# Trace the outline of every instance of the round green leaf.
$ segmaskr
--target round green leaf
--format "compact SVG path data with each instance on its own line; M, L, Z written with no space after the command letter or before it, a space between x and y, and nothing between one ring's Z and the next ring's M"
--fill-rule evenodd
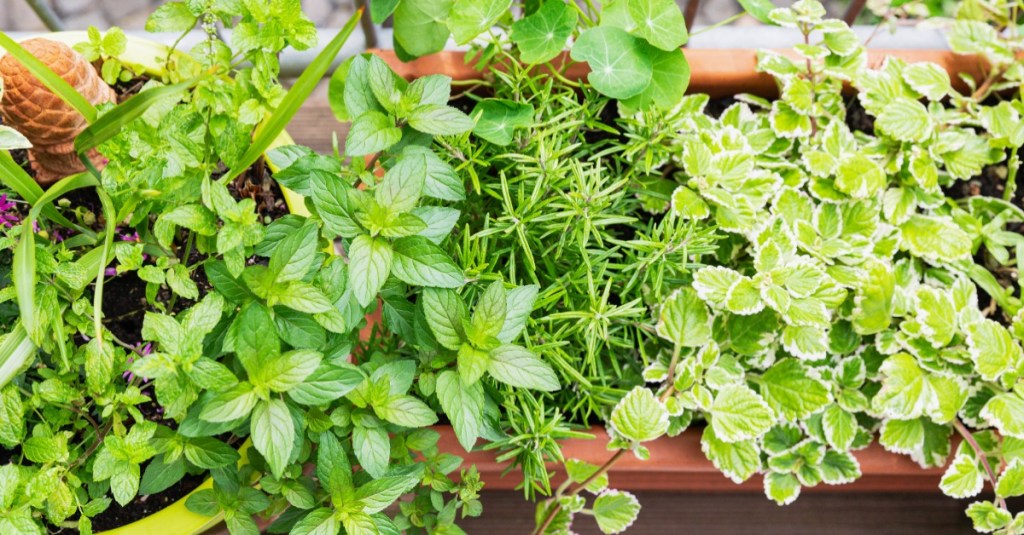
M621 29L612 27L599 27L589 29L582 33L572 49L571 58L577 61L586 61L592 70L587 79L602 94L618 99L626 99L641 93L650 82L653 75L653 60L646 52L645 43Z

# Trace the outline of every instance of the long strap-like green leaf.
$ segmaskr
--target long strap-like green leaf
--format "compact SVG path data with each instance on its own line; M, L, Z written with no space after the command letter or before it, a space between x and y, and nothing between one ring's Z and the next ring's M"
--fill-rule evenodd
M299 77L273 113L258 129L252 144L237 164L221 180L228 181L233 180L252 165L281 133L324 76L359 22L364 9L360 8L335 37L315 58Z
M147 109L161 99L186 92L202 80L205 75L187 81L144 91L130 98L102 115L78 135L74 142L75 151L82 155L87 151L98 146L116 135L128 124L145 113Z
M5 33L0 32L0 46L17 59L38 79L49 89L84 116L90 124L97 119L97 110L91 103L68 83L42 62L27 51Z
M11 332L5 337L0 345L0 390L5 386L28 365L30 360L36 354L36 347L29 337L27 332L21 322L17 322Z
M44 207L66 193L81 188L98 185L98 181L90 173L80 173L65 178L53 185L37 199L25 220L22 222L21 237L15 248L12 270L12 277L14 281L22 324L31 337L38 333L35 312L36 264L35 257L35 236L32 226Z

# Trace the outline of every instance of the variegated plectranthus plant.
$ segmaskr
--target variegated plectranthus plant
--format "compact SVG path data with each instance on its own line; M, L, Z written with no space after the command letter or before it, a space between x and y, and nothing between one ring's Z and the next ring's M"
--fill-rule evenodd
M701 414L707 421L701 441L705 455L736 483L763 472L766 495L781 505L795 501L803 487L851 482L861 475L854 452L876 439L888 450L908 455L924 467L949 465L939 486L956 499L977 496L987 481L995 488L996 499L972 502L967 512L980 532L1022 533L1024 517L1007 511L1005 499L1024 493L1024 399L1022 393L1024 323L1015 274L1024 249L1024 236L1006 226L1024 220L1014 189L1024 135L1020 91L1024 70L1017 58L1024 44L1010 32L1006 38L984 20L956 20L948 35L954 52L982 54L990 63L988 78L968 81L967 91L956 91L947 72L936 65L889 58L869 68L866 52L843 22L826 19L819 3L806 0L770 13L771 19L806 36L791 55L761 52L757 68L776 77L782 96L773 101L742 95L715 120L704 113L707 97L689 96L670 116L678 135L650 151L679 168L669 210L680 218L712 222L724 235L715 259L694 272L692 284L682 286L659 307L658 333L678 348L647 368L646 379L662 384L659 405L646 389L632 391L612 413L613 446L629 448L669 430L669 421ZM981 175L991 165L1003 170L1009 184L1001 197L950 198L962 182ZM844 83L852 85L874 128L851 130ZM648 117L636 116L634 126L641 129Z

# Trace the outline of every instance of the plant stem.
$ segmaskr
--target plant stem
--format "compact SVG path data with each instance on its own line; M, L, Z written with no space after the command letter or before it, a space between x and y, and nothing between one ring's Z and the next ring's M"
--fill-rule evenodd
M593 474L582 483L564 495L570 497L575 496L584 490L587 486L600 477L608 472L611 467L629 450L623 449L619 449ZM547 529L557 516L561 509L561 504L556 500L562 496L556 495L555 500L545 519L533 533L533 535L543 535Z
M700 0L688 0L684 13L684 20L686 28L688 34L692 29L699 10Z
M732 23L741 18L745 15L745 12L741 12L736 14L711 25L703 27L696 31L689 34L691 38L701 34L718 28Z
M533 535L543 535L561 510L561 505L558 499L565 497L574 497L584 490L592 483L607 472L630 450L621 447L587 479L577 485L567 493L563 493L569 486L564 483L553 498L552 506L544 520L533 533ZM674 372L679 360L681 348L678 344L674 346L673 353L668 369L668 374L664 384L669 385L659 397L659 401L663 402L675 392L674 381Z
M970 446L980 460L989 480L992 484L994 490L997 480L995 473L992 469L986 454L973 436L973 435L959 419L954 419L953 422L954 427L957 431ZM1003 510L1008 510L1007 504L1004 498L997 496L997 503Z
M849 6L843 17L844 22L848 25L853 25L857 18L863 10L866 5L867 0L853 0Z
M26 0L26 2L48 29L53 32L64 31L65 27L63 22L59 17L44 0Z
M985 98L991 89L992 85L1002 77L1009 68L1011 64L1006 64L996 69L992 70L981 86L979 86L971 96L971 99L977 102Z

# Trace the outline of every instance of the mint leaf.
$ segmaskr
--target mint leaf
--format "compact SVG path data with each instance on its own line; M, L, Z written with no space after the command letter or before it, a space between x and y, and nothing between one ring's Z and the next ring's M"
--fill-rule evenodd
M466 385L457 373L452 371L444 371L437 378L436 393L441 406L451 422L459 442L466 451L471 451L481 433L483 425L482 418L484 410L484 391L481 383Z
M393 255L391 246L385 240L361 234L353 240L349 249L351 287L356 298L361 306L366 307L371 303L384 284L392 270Z
M396 162L385 174L381 182L375 187L374 192L375 199L379 205L394 213L408 212L416 206L423 191L427 173L426 159L416 154L403 153Z
M411 236L398 239L394 242L394 252L391 270L395 277L408 284L420 286L446 288L459 288L464 282L463 273L443 250L426 238L419 236ZM351 272L358 273L354 267Z
M391 397L382 405L373 406L378 416L394 424L411 428L423 427L432 425L438 421L436 413L420 400L414 397L406 395Z
M280 478L287 466L294 445L295 435L294 422L284 401L277 399L271 399L257 403L252 413L251 433L254 446L266 460L274 476Z
M472 119L462 112L447 105L431 104L424 104L414 109L408 119L409 125L416 130L427 134L448 136L460 134L470 130L474 125Z
M395 126L393 120L382 113L374 111L369 111L357 117L353 122L345 141L345 155L352 157L363 156L379 152L388 149L401 139L401 130Z
M1004 393L992 397L981 410L980 415L985 421L994 426L1005 436L1024 439L1024 401L1017 393Z
M549 364L545 362L528 350L522 347L514 345L503 345L491 351L491 359L488 366L488 371L491 376L499 381L515 387L535 389L545 391L557 391L560 387L558 380Z
M443 346L452 350L460 349L463 339L463 321L468 321L468 316L465 304L457 293L449 289L426 288L422 294L425 317L428 325L436 340Z

